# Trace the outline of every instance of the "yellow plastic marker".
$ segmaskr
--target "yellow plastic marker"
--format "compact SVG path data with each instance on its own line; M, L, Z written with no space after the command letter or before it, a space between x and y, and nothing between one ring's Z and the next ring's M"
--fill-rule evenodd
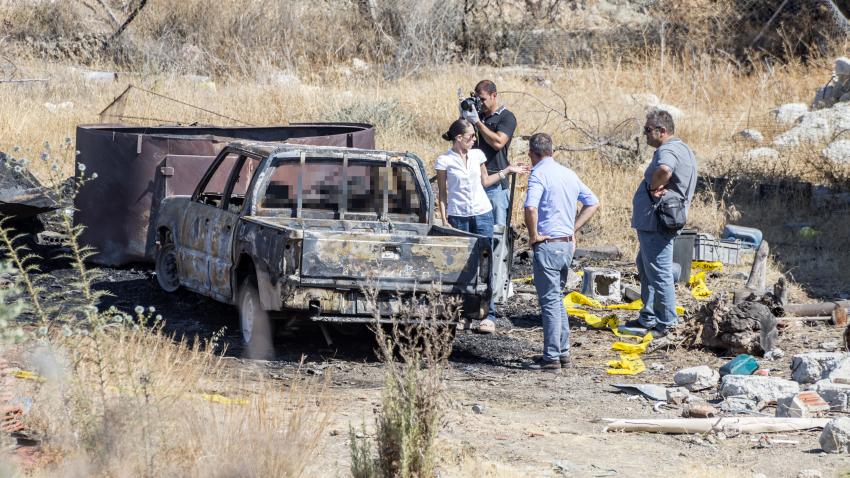
M711 297L712 291L707 286L705 278L706 271L701 271L691 276L689 280L689 285L691 289L691 294L696 300L705 301Z
M17 378L35 381L42 382L46 381L46 379L34 372L22 370L16 370L12 372L13 376Z
M718 261L708 262L710 261L692 261L691 266L691 270L696 272L705 271L723 271L723 266L722 262Z
M637 354L621 353L619 360L613 360L607 362L608 369L606 373L614 375L634 375L642 372L646 370L645 364L643 362Z

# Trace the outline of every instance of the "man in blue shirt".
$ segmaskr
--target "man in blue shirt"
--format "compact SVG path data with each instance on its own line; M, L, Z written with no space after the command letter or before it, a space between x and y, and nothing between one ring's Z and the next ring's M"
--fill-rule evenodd
M574 235L600 207L599 200L572 170L556 162L552 156L553 150L551 137L544 133L537 133L529 139L529 155L532 165L525 205L525 221L533 250L533 277L541 308L544 338L543 356L527 368L539 370L558 371L569 363L569 320L563 301L563 293L575 248ZM583 206L577 216L577 202L581 202Z

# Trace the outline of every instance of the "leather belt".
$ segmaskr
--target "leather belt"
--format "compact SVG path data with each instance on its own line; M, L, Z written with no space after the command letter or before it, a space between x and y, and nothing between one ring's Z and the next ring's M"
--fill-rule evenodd
M558 237L545 239L545 240L541 242L572 242L574 237L570 236L566 236L564 237Z

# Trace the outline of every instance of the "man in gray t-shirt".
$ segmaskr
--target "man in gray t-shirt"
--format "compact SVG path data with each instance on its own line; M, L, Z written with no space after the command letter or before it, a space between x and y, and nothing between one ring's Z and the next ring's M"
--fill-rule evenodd
M664 231L659 225L655 209L658 202L676 198L685 199L688 206L693 197L696 185L697 167L693 152L684 142L674 137L675 125L668 111L654 110L647 114L644 132L648 145L657 148L633 199L633 211L631 225L637 231L640 249L636 260L641 284L641 298L644 305L637 320L627 322L626 327L650 329L656 337L665 335L668 329L677 323L675 290L673 276L673 241L678 232Z

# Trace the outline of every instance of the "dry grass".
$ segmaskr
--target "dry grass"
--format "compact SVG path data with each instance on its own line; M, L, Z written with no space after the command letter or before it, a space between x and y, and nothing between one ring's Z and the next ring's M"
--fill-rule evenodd
M747 147L730 139L741 128L759 128L768 139L781 130L767 114L776 105L791 102L809 102L816 88L828 78L831 59L763 68L743 74L732 64L707 57L663 58L652 54L639 64L626 64L614 58L578 67L538 69L526 68L490 68L461 65L447 66L407 80L389 81L372 67L346 75L330 73L321 79L276 76L272 73L247 78L227 75L213 77L213 85L174 75L121 75L116 83L96 84L81 79L79 73L64 66L32 63L23 66L32 76L51 76L49 84L0 85L0 149L8 151L19 144L31 158L36 157L45 139L55 144L72 135L76 124L98 121L97 113L130 82L253 124L278 124L288 122L324 120L361 120L378 124L378 147L416 152L428 165L448 146L438 137L455 116L457 87L467 91L481 77L493 78L500 88L502 101L519 117L518 135L528 135L536 131L550 131L559 144L586 144L585 139L551 111L567 115L595 134L606 135L616 123L632 118L627 128L617 131L626 144L638 133L644 109L629 99L632 94L653 93L664 103L683 109L685 116L678 123L677 133L695 149L703 174L748 176L754 174L771 179L794 178L828 182L824 169L812 166L820 146L782 151L778 160L755 163L742 158ZM585 244L615 243L629 255L636 251L636 239L629 225L632 193L651 151L643 145L637 161L598 151L559 154L601 198L604 206L580 239ZM691 221L701 229L716 234L728 220L768 227L762 219L787 213L787 207L779 205L774 214L757 204L730 206L726 197L698 196ZM131 97L125 114L171 121L229 124L233 122L162 100L141 95ZM811 281L812 253L796 246L794 250L781 256L785 268L794 268L797 280ZM827 224L817 246L838 253L843 235L832 242L833 232ZM788 232L779 227L769 231L768 238L788 243ZM71 101L74 107L50 113L44 104ZM511 151L515 161L526 161L523 150ZM841 256L830 263L844 269ZM73 166L65 163L64 170L69 175ZM520 221L519 208L513 221Z

